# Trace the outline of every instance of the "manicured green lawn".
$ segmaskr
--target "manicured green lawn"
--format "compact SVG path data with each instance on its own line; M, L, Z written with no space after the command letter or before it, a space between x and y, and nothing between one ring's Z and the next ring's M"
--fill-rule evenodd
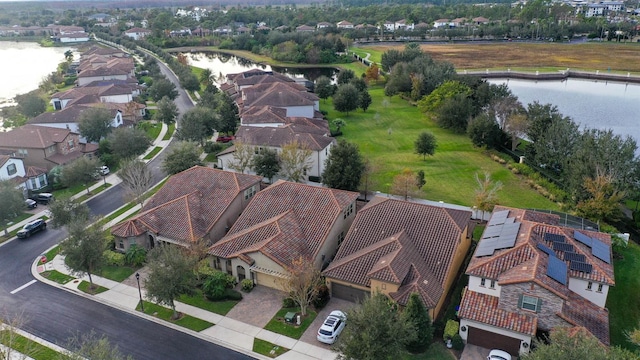
M59 246L55 246L46 253L45 254L47 260L46 262L52 261L54 257L58 254L60 249Z
M438 342L436 341L430 345L426 352L419 354L406 353L402 355L402 360L455 360L456 358L446 347L442 342Z
M89 195L85 193L81 196L76 199L77 202L81 202L87 199L92 196L96 195L101 192L107 189L112 186L110 183L105 184L107 185L103 184L95 189L91 190L91 194Z
M8 330L0 331L0 343L10 347L18 352L36 360L65 359L69 358L46 346L42 345L23 336L15 333L12 333Z
M76 194L82 191L86 192L86 188L84 185L80 184L81 185L76 185L72 187L64 188L63 189L55 190L52 192L55 198L60 200L65 199L67 199ZM90 186L92 185L91 183Z
M256 338L254 340L253 347L252 351L269 357L274 358L287 352L290 350L260 339ZM273 354L270 352L273 351Z
M284 317L287 312L294 312L299 313L300 309L296 307L294 308L283 308L277 312L277 313L264 328L264 329L296 339L299 339L318 314L317 313L308 309L306 317L302 319L300 327L295 325L284 322Z
M464 134L455 134L447 130L439 128L435 123L420 113L418 109L397 96L389 98L384 96L383 87L374 87L369 90L373 100L371 107L365 113L360 110L348 114L336 112L333 108L331 99L320 101L320 108L328 112L328 119L343 118L347 124L342 129L344 139L358 145L362 155L371 161L377 169L372 177L376 184L373 189L386 193L390 192L393 178L407 168L415 173L424 169L426 182L420 197L426 199L470 206L473 202L474 192L477 186L474 174L488 171L494 180L499 180L505 185L499 193L499 203L508 206L547 209L558 209L557 205L533 190L505 167L493 161L480 149L474 148L469 138ZM421 131L431 131L436 137L438 145L434 156L423 160L421 156L414 153L414 142Z
M146 155L145 155L143 159L146 160L147 160L151 159L163 149L162 147L156 146L156 147Z
M105 224L113 220L124 213L132 208L137 205L135 202L131 202L120 208L114 212L103 218L102 222Z
M136 272L136 269L128 266L115 266L110 265L103 267L100 276L117 282L121 282Z
M212 312L222 315L226 315L239 301L235 300L210 301L203 296L201 290L197 289L195 293L191 296L183 295L177 300L181 302L187 304Z
M638 306L640 299L640 246L630 241L628 246L621 251L622 258L614 258L615 286L610 288L606 306L609 310L610 328L610 336L611 344L620 346L633 351L638 351L640 348L629 342L624 333L630 331L636 328L640 327L640 306Z
M214 325L214 324L201 319L196 318L189 315L183 314L181 318L177 320L171 319L173 312L172 310L155 304L150 302L144 301L144 307L145 313L159 318L163 320L168 321L175 324L198 332L206 329ZM140 304L137 305L136 310L140 310Z
M211 153L207 154L204 160L204 162L210 162L208 163L217 162L217 158L216 153Z
M162 125L158 123L148 121L144 121L139 123L138 122L138 127L146 132L147 136L153 141L157 138L162 128Z
M169 140L175 131L175 123L173 123L168 126L168 129L164 136L162 140Z
M95 295L106 291L110 289L101 286L94 283L94 289L90 289L90 283L84 280L79 284L78 289L88 294Z
M366 58L368 52L370 55L369 60L379 64L381 63L381 57L384 52L384 51L375 48L369 47L362 48L354 47L350 47L348 52L353 52L357 54L363 58Z
M59 272L55 270L51 270L53 271L46 271L41 273L42 276L50 280L61 284L65 284L70 281L76 278L73 277Z

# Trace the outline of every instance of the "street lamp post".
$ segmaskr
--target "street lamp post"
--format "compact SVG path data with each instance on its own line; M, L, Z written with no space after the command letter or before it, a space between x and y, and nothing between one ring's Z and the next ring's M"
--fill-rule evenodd
M137 286L138 286L140 302L141 310L144 313L143 299L142 298L140 284L139 278L140 280L140 275L137 271L135 275L137 282Z

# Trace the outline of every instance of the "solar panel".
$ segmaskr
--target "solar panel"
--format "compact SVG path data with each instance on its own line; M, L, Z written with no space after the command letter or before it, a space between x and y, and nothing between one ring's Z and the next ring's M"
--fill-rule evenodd
M567 251L569 252L573 252L574 250L574 246L570 244L561 242L553 242L553 249L556 250L565 252Z
M562 235L550 233L545 233L544 236L544 240L550 242L565 242L565 237Z
M541 243L538 243L537 246L539 249L546 253L550 256L555 256L555 252L551 249L545 245Z
M485 228L485 230L482 236L482 239L497 237L499 236L502 230L502 226L492 226L494 227L489 227Z
M593 239L592 238L577 231L574 231L574 238L581 243L590 247L592 246Z
M510 237L514 236L513 237L517 236L520 227L520 223L518 222L519 223L505 224L502 226L502 230L500 233L501 236Z
M592 239L592 254L596 257L607 263L610 263L610 247L599 240L595 239Z
M585 262L586 258L585 255L576 253L574 252L565 252L564 255L564 260L567 261L572 261Z
M515 218L507 218L504 223L506 224L510 224L515 222Z
M501 210L503 211L498 211L493 213L487 225L487 227L504 224L509 212L509 210Z
M491 255L495 252L495 248L493 244L484 245L483 247L482 241L481 243L476 250L475 255L477 257L479 257Z
M561 260L555 257L549 257L548 260L547 275L553 279L566 286L567 276L567 267L565 263Z
M592 269L592 265L584 262L576 261L571 261L570 264L570 269L573 270L586 273L591 273Z

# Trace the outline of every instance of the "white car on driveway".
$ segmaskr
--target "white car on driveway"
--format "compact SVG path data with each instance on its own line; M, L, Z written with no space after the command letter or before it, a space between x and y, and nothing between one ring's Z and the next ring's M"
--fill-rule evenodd
M317 336L317 340L324 343L329 344L333 344L346 325L346 314L339 310L333 310L325 320L322 325L318 331Z
M504 351L495 349L490 351L489 356L487 356L487 360L512 360L512 358L510 354Z

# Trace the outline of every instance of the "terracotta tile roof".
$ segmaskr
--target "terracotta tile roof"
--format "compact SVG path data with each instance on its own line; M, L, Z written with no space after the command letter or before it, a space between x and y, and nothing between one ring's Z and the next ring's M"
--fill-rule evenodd
M379 197L375 198L359 211L334 260L324 272L325 276L364 286L370 286L372 278L402 285L397 293L392 295L403 301L410 293L410 289L419 290L427 306L434 306L443 294L443 285L449 271L463 232L468 225L471 215L469 211L456 210Z
M292 124L320 129L325 133L329 135L329 126L328 121L321 116L317 118L297 117L286 117L287 109L270 106L252 106L254 107L245 108L240 115L241 119L241 125L266 124Z
M242 143L254 146L262 146L281 147L296 140L299 144L307 146L310 150L319 151L324 149L330 144L336 141L333 137L327 136L325 130L314 127L292 124L288 124L280 127L268 127L240 126L235 135L236 139Z
M0 146L7 148L32 148L43 149L64 141L67 136L72 133L71 130L58 128L27 124L6 132L0 132Z
M177 174L171 176L164 186L146 203L143 212L122 224L112 227L112 234L122 237L135 236L139 235L145 231L150 231L158 235L172 239L186 244L199 239L208 234L232 201L250 186L259 184L261 178L257 176L228 172L200 166L196 166Z
M224 238L210 248L209 253L215 256L226 257L233 257L254 252L260 252L277 262L286 268L291 260L304 256L315 258L338 217L343 215L343 210L357 199L358 193L307 185L279 180L267 188L257 193Z
M39 167L32 166L28 166L26 170L26 176L29 177L35 177L47 173L47 170Z
M75 160L83 156L83 153L80 151L74 151L66 154L58 153L57 153L45 158L47 160L57 165L64 165L74 161Z
M537 328L537 317L523 313L511 312L498 307L500 298L472 291L465 288L461 302L458 317L467 319L502 328L528 335L535 335Z
M0 167L2 167L11 157L12 156L4 155L0 155Z
M105 107L106 109L108 103L102 103L97 99L92 97L91 102L87 104L67 105L64 109L53 112L46 112L31 119L26 123L31 124L43 124L66 123L77 123L82 113L88 109L95 107ZM109 111L114 118L116 116L117 110Z
M306 92L306 90L297 89L293 86L301 86L294 83L274 83L267 86L258 85L242 90L243 107L260 106L268 105L278 107L307 106L314 106L318 99L316 95Z
M578 295L572 292L568 300L563 305L561 317L572 324L578 326L583 327L606 345L610 345L609 322L609 314L607 308L601 308Z

